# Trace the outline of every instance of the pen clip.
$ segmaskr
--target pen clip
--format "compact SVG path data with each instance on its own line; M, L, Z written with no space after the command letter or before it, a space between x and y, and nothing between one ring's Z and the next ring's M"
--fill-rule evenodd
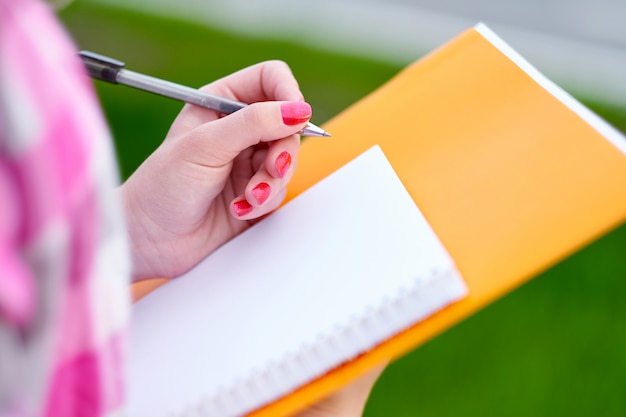
M89 51L83 51L79 51L79 55L83 61L91 77L112 83L117 84L117 76L120 70L124 69L125 63L115 59Z

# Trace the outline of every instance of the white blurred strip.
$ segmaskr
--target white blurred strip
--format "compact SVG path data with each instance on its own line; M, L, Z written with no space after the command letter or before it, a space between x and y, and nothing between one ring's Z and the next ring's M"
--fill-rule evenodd
M280 38L325 50L366 57L404 66L478 22L470 18L430 11L416 6L368 0L266 0L259 2L247 0L231 0L218 2L214 0L83 0L83 2L102 3L155 15L182 19L245 35ZM572 39L511 26L488 20L482 20L494 31L549 78L574 95L626 107L626 51L609 45Z

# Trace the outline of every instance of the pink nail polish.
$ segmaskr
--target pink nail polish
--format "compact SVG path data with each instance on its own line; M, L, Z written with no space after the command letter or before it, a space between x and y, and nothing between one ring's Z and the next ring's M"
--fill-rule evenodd
M257 184L252 190L252 193L258 204L260 205L264 203L270 195L271 191L271 189L270 185L264 182Z
M281 111L283 122L287 125L295 125L300 124L306 122L310 119L312 115L312 111L311 107L308 103L304 102L286 102L281 105Z
M275 166L277 171L278 171L280 177L282 178L285 176L289 169L291 164L291 156L288 152L284 151L278 156L275 162Z
M233 203L233 204L236 215L240 217L245 215L252 211L252 206L245 200L241 200L239 201Z

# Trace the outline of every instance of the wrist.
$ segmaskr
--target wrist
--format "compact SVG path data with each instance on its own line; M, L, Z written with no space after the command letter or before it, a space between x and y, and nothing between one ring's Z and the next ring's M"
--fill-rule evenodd
M119 187L117 191L123 207L131 261L131 277L133 282L139 281L152 278L161 278L155 271L159 269L154 267L154 259L161 259L157 245L150 236L146 222L147 216L141 214L141 210L132 190L126 183Z

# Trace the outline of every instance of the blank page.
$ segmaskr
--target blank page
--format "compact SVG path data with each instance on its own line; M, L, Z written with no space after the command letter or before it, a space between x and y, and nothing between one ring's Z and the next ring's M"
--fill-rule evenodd
M273 214L222 246L190 271L162 286L135 304L133 312L130 365L130 415L158 417L176 415L236 416L244 414L282 396L354 357L465 295L466 289L450 257L401 183L379 147L375 146L294 199Z

